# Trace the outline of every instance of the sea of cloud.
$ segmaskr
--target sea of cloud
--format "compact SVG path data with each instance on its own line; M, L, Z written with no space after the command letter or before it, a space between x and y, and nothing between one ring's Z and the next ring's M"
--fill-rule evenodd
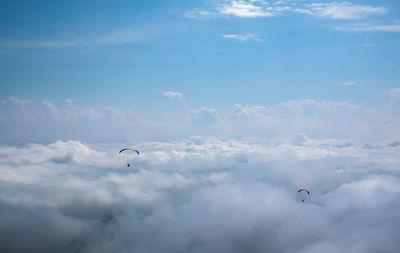
M266 139L256 138L230 139L199 136L173 142L142 142L134 146L142 153L126 152L118 154L121 144L91 144L78 141L59 141L49 144L28 144L21 146L2 145L0 149L0 252L260 252L400 252L398 237L400 233L400 139L396 138L381 141L365 142L348 139L312 139L301 133L294 137ZM311 191L303 203L297 192L300 187Z

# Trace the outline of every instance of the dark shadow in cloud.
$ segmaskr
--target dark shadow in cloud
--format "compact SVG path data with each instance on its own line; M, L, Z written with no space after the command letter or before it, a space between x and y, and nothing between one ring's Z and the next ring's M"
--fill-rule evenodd
M36 207L32 208L19 206L0 202L0 226L1 230L0 243L0 252L43 252L81 252L85 247L86 241L95 230L95 223L88 220L78 220L74 218L63 215L55 209L47 207Z
M64 154L52 157L50 160L55 163L65 164L69 163L73 161L73 154L71 153L66 153Z

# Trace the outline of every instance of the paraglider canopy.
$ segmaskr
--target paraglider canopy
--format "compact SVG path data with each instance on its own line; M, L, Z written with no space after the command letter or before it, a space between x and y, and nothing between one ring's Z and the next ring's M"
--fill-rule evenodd
M124 151L129 150L135 151L139 156L139 151L132 148L125 148L121 150L118 152L120 153Z
M306 192L307 192L308 196L310 193L307 189L299 189L298 191L299 193L303 191Z

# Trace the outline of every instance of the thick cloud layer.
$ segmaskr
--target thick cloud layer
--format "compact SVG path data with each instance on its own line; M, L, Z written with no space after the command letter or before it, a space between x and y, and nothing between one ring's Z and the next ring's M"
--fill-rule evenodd
M121 144L87 144L77 141L59 141L48 145L30 144L21 147L2 146L0 150L0 252L236 252L399 252L400 216L400 152L399 138L377 142L360 142L347 139L311 139L301 134L290 138L226 140L207 137L195 137L174 143L160 142L143 142L135 146L142 154L118 154ZM302 202L297 190L304 187L312 193Z

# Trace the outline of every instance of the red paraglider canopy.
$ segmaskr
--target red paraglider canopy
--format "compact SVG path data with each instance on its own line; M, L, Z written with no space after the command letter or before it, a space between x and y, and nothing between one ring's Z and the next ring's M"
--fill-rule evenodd
M306 189L299 189L298 192L304 191L308 193L306 194L310 194L310 192Z

